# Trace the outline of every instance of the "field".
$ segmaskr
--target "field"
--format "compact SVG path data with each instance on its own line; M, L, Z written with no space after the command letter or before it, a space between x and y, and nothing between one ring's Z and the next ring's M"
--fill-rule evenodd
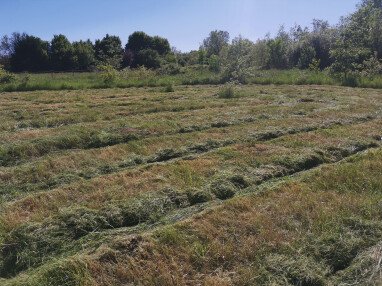
M166 285L377 285L382 273L382 90L320 85L238 85L229 92L220 85L192 85L175 85L172 93L160 85L124 88L0 92L0 285L56 286Z

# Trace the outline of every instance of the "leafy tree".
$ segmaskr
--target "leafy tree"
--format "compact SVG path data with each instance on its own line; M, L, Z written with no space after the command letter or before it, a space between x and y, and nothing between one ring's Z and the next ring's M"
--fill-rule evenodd
M73 51L75 64L75 68L78 70L90 70L95 64L95 53L94 48L92 42L89 40L85 42L84 41L74 42L73 45Z
M135 32L129 36L127 46L126 44L125 50L129 50L133 53L137 53L142 50L151 48L151 37L146 34L147 33L141 32Z
M158 52L159 55L163 56L168 54L171 52L171 48L168 40L164 38L162 38L158 36L155 36L151 38L151 44L150 48Z
M171 50L170 44L167 39L156 36L152 37L143 32L135 32L129 36L128 42L125 48L124 61L124 66L130 66L135 67L144 65L149 68L155 68L160 66L160 57L165 57L170 54ZM143 56L148 56L148 59L144 59Z
M329 22L315 19L313 21L313 30L311 34L309 39L310 45L314 48L315 52L315 59L318 59L320 62L320 70L330 66L333 62L331 58L330 53L335 44L336 38L336 30L330 27Z
M107 34L102 40L96 40L94 50L95 48L95 54L97 62L102 65L110 65L115 68L119 68L121 66L123 54L122 44L120 38L117 36L111 36Z
M50 56L51 66L54 70L59 71L66 71L74 69L75 65L74 50L72 45L67 38L63 35L55 35L51 42L50 49Z
M378 60L382 60L382 0L364 0L359 6L357 11L348 17L343 19L339 29L339 34L337 42L331 53L332 58L334 62L332 66L332 71L346 74L350 72L361 72L368 63L374 59Z
M240 37L236 37L232 42L232 44L224 48L221 53L221 57L223 68L223 76L226 81L238 81L244 84L246 76L249 74L251 68L254 67L254 44L250 40Z
M284 69L288 67L288 59L287 55L288 49L290 43L290 39L289 35L285 32L284 27L281 27L276 38L267 40L267 45L269 53L268 62L268 67L271 68L280 69Z
M258 40L253 46L253 63L254 67L261 69L264 69L268 67L270 54L269 49L267 42L269 40L266 39L262 40Z
M143 66L147 68L151 68L155 69L160 67L161 65L161 61L159 53L155 50L151 49L143 49L145 50L140 50L135 56L135 58L134 62L136 66Z
M40 38L24 34L22 34L15 38L12 44L10 62L11 69L16 72L27 71L35 72L47 70L48 68L49 58L48 51L49 47L49 43L40 39Z
M217 30L210 32L209 36L204 40L201 49L206 51L207 55L208 58L212 55L219 55L222 49L229 44L230 34L226 31L220 31Z
M341 73L345 75L345 76L350 73L362 70L364 62L368 60L372 56L370 50L366 48L362 47L351 47L338 47L330 52L335 61L331 67L331 71L335 73Z
M209 66L209 68L210 70L217 73L220 72L221 66L220 60L219 56L213 55L209 58L208 62Z
M287 45L282 39L278 38L274 39L272 39L267 42L267 45L269 50L268 67L271 68L280 69L284 69L288 67L288 63L286 55L287 51Z

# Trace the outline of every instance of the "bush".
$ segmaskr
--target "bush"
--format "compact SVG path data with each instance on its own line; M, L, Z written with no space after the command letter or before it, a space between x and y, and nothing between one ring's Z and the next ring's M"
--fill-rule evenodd
M170 63L163 65L158 71L159 74L164 75L176 75L181 73L181 69L179 65L175 63Z
M8 72L4 70L3 66L0 65L0 84L5 84L14 82L16 79L15 75Z
M343 86L356 87L358 86L358 76L352 73L351 74L347 74L342 77L342 84Z
M235 92L234 85L232 84L227 84L222 88L220 89L218 93L218 97L221 98L230 99L235 97Z
M104 84L109 86L115 83L117 80L119 76L118 72L113 66L109 65L100 65L102 66L98 66L97 69L102 72L101 75L102 80Z
M167 84L165 88L164 87L164 92L168 93L176 91L174 89L174 88L173 84Z

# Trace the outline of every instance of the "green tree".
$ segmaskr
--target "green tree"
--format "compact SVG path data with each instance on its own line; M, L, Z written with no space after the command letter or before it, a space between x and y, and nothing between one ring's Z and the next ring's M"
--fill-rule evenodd
M95 64L95 53L94 48L92 43L89 39L88 41L82 41L74 42L73 45L73 49L75 64L75 68L78 70L89 70L93 68Z
M210 57L212 55L219 55L223 48L229 44L230 34L226 31L222 31L214 30L216 31L211 31L209 35L203 42L201 49L205 50L207 54L207 57Z
M51 67L56 71L66 71L74 69L75 65L74 50L72 45L67 38L63 35L55 35L51 42L50 49L50 57Z
M151 68L155 69L160 67L161 65L161 61L160 56L158 52L152 49L143 49L145 50L140 50L135 56L135 65L138 66L143 66L147 68Z
M111 36L107 34L102 40L96 40L94 50L95 48L95 53L96 59L99 65L110 65L115 68L120 68L122 62L123 52L121 40L118 36Z
M221 58L223 69L223 76L226 81L238 81L245 84L246 76L250 73L250 69L254 67L255 63L254 55L254 44L250 40L240 37L236 37L232 42L232 44L226 47L222 50L220 58Z
M290 39L289 35L285 32L284 27L281 27L276 38L267 40L267 45L269 53L268 62L268 68L284 69L288 67L288 58L287 56L288 50L290 43Z
M44 71L48 69L49 58L48 51L49 47L49 43L40 39L40 38L24 34L16 38L12 44L12 53L10 59L10 65L12 70L18 72L27 71L36 72L40 71Z
M160 56L164 59L171 53L171 48L168 40L164 38L157 36L152 37L143 32L135 32L129 36L128 42L125 48L124 65L134 67L141 66L145 66L148 68L155 68L160 67ZM144 56L150 57L148 59L144 59Z
M334 62L331 68L333 72L348 74L350 72L360 73L369 62L374 61L374 56L376 60L382 60L382 0L364 0L358 7L357 11L342 20L339 30L339 36L335 46L331 52L331 55Z

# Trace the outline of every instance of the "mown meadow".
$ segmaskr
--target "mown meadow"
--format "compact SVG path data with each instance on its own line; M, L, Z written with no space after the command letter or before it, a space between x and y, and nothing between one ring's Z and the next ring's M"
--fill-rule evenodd
M210 82L185 83L186 77L180 78L169 88L166 80L161 84L132 84L128 89L115 86L93 88L91 74L79 74L79 80L87 79L90 86L70 89L0 92L0 286L26 285L30 286L57 285L73 286L118 285L377 285L381 276L382 204L382 94L381 90L324 85L291 85L253 84L228 86Z

